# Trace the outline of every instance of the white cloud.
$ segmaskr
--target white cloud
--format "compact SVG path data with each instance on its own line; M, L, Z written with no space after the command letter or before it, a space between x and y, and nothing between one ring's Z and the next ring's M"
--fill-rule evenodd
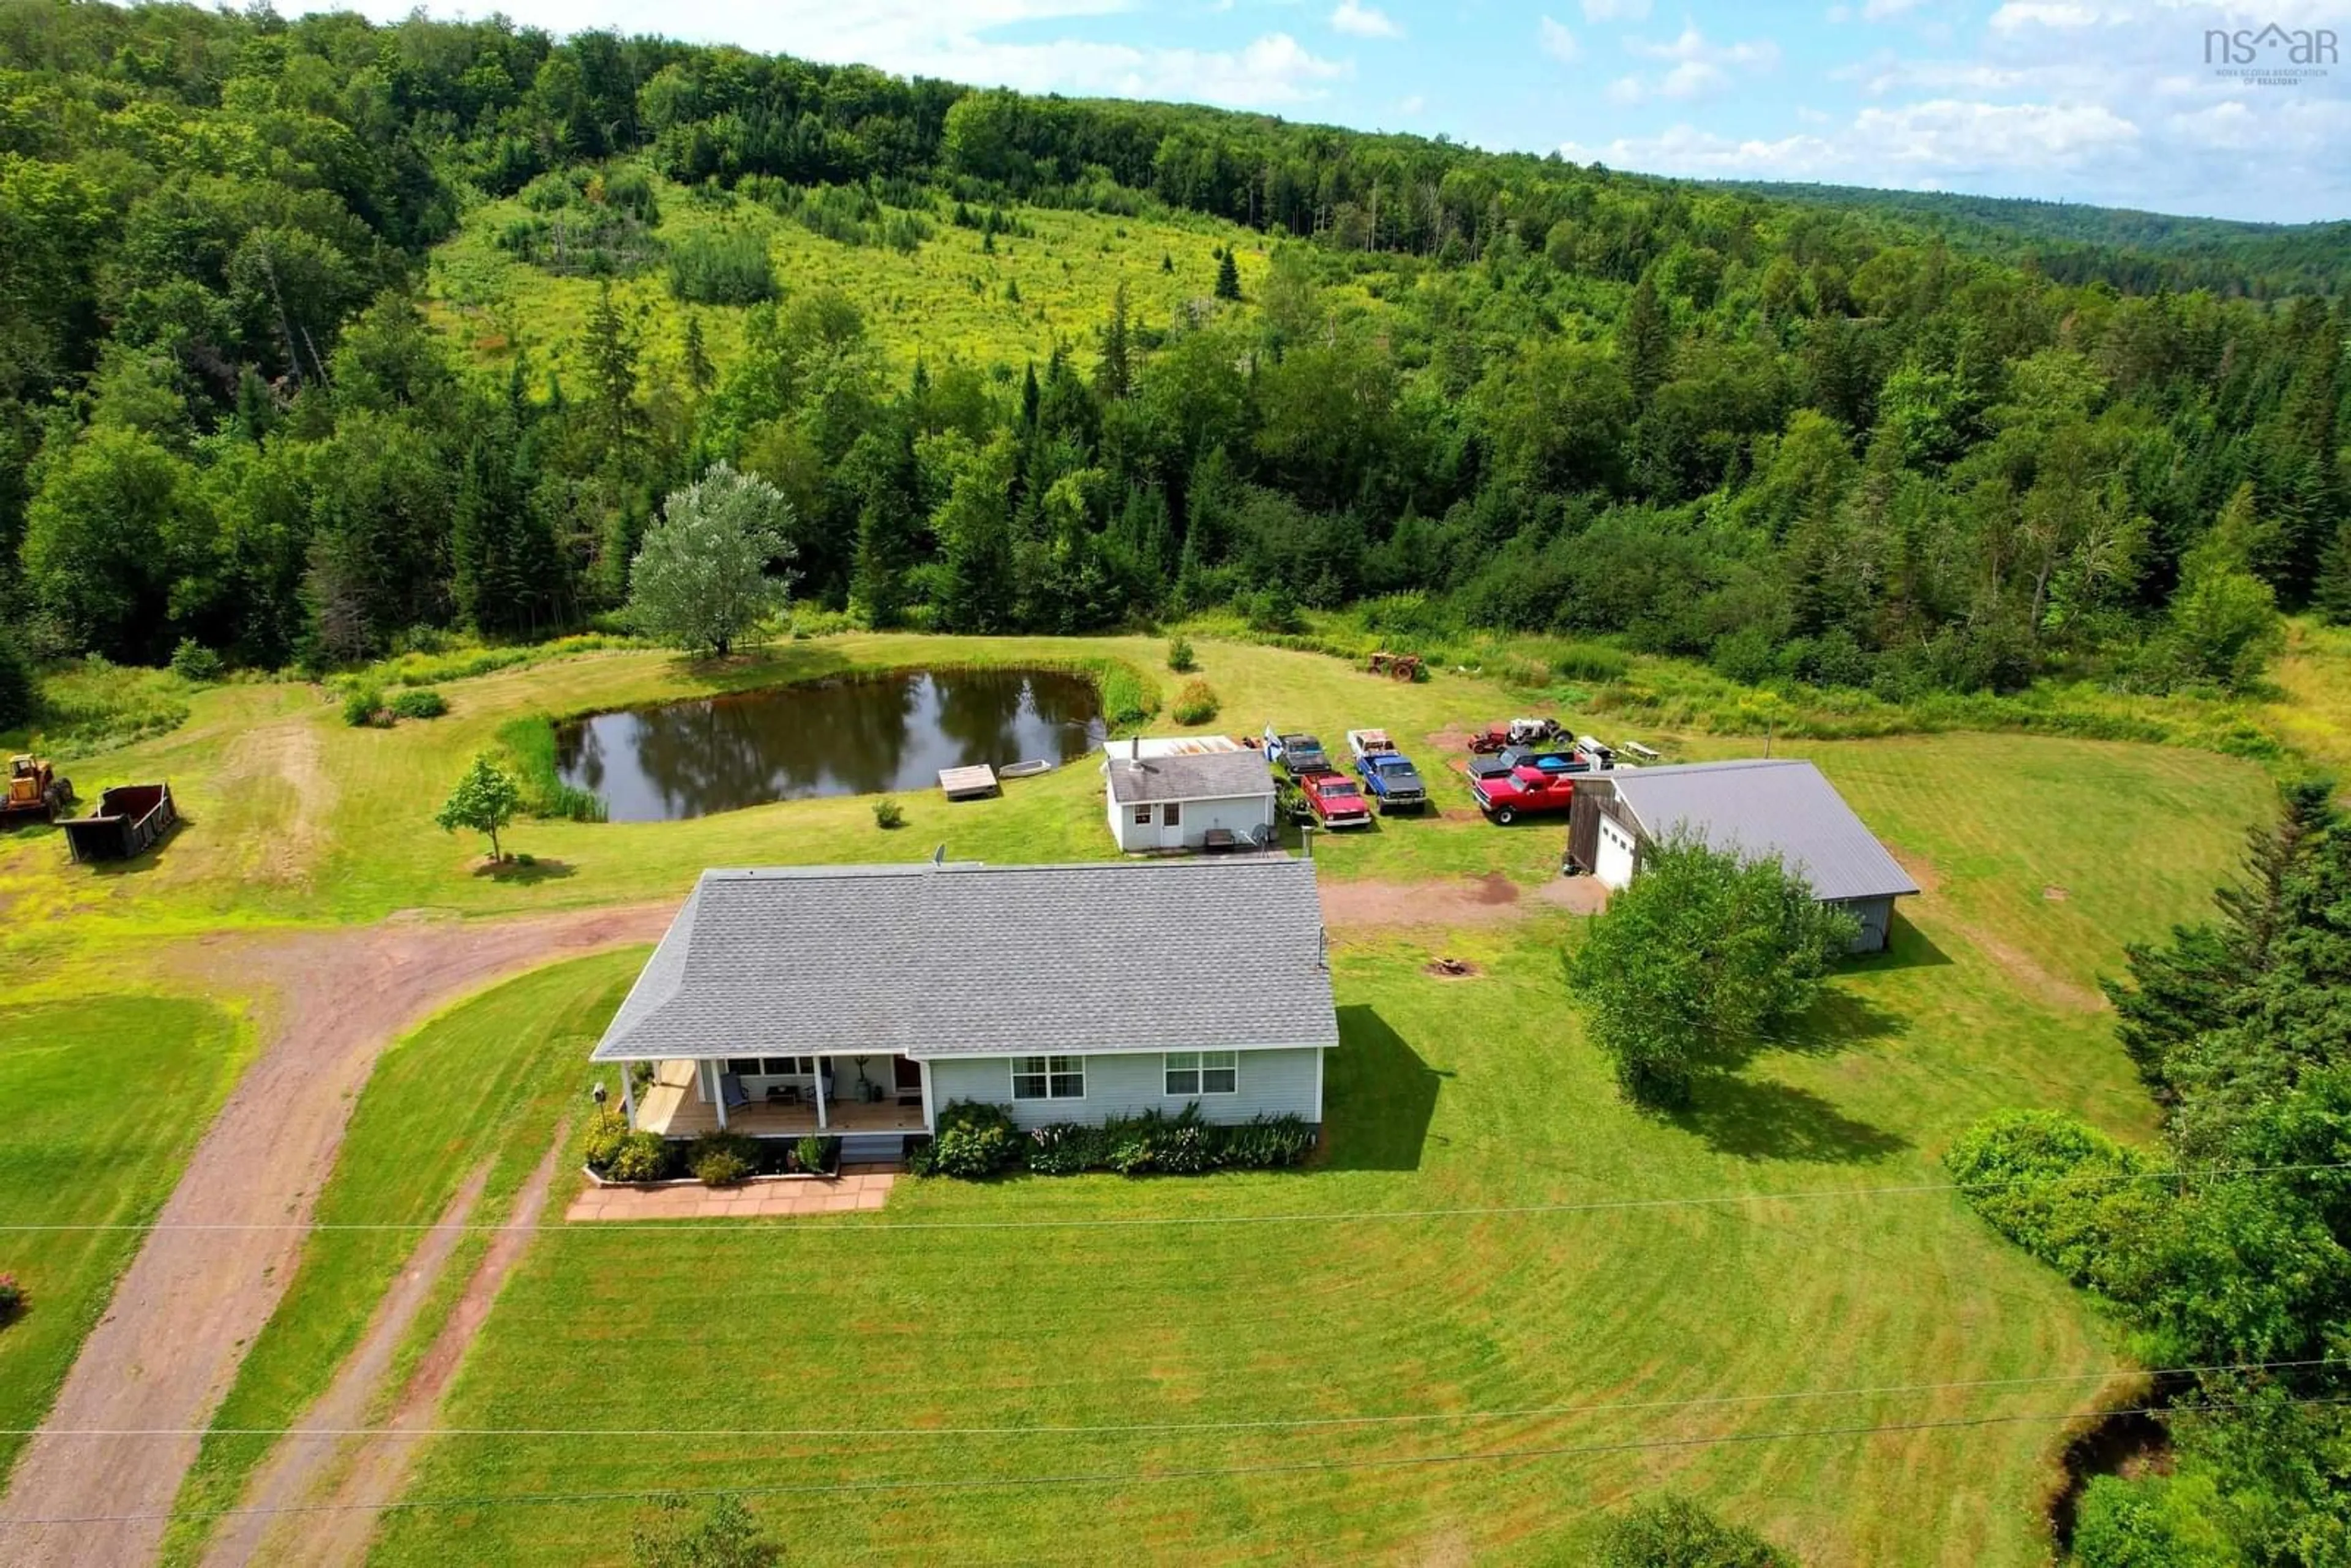
M1729 87L1735 74L1765 71L1776 67L1781 57L1777 45L1768 40L1745 41L1721 45L1711 43L1695 26L1686 25L1682 33L1670 41L1660 42L1635 38L1625 39L1625 49L1635 56L1672 63L1653 80L1630 76L1610 85L1609 94L1616 102L1635 102L1652 96L1685 101L1711 96Z
M1949 176L1975 175L1989 169L2045 171L2079 167L2134 152L2141 140L2140 127L2099 107L2053 104L1995 104L1944 99L1892 109L1867 107L1834 132L1796 134L1777 140L1729 138L1682 123L1653 137L1620 139L1597 148L1571 143L1561 148L1563 156L1659 172L1690 175L1839 181L1914 188L1944 184Z
M1779 47L1769 40L1750 41L1717 46L1709 42L1694 25L1686 25L1683 32L1668 43L1628 38L1626 47L1632 53L1652 58L1767 68L1779 61Z
M1356 37L1374 38L1401 38L1404 35L1402 27L1384 13L1374 7L1359 4L1359 0L1342 0L1329 16L1329 23L1336 31Z
M1424 95L1415 93L1403 99L1396 105L1397 111L1408 118L1416 118L1423 114L1426 107L1426 100Z
M1891 20L1915 10L1925 0L1865 0L1859 16L1865 21L1874 22Z
M1650 11L1650 0L1582 0L1582 11L1586 21L1596 23L1617 21L1639 21L1646 18Z
M1547 15L1539 18L1537 28L1538 45L1543 53L1559 63L1573 63L1581 53L1578 40L1569 29Z
M2102 19L2097 7L2067 0L2008 0L1994 12L1988 26L1996 33L2014 33L2033 27L2076 30L2094 25Z
M654 0L502 0L496 9L517 23L561 34L590 26L712 42L836 63L864 63L888 71L1031 90L1198 100L1240 108L1280 108L1314 102L1352 72L1349 63L1316 55L1282 31L1228 48L1151 47L1067 37L1010 43L991 36L1009 27L1114 16L1133 8L1132 0L700 0L689 9ZM381 22L395 22L417 7L411 0L350 0L353 7ZM489 8L472 0L423 0L421 9L444 18L476 15Z

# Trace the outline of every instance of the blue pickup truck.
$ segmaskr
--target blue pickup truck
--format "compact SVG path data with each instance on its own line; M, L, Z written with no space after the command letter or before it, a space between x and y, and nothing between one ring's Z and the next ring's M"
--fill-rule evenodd
M1347 732L1347 739L1358 775L1383 814L1396 810L1422 810L1429 802L1425 782L1411 761L1398 750L1383 729L1359 729Z

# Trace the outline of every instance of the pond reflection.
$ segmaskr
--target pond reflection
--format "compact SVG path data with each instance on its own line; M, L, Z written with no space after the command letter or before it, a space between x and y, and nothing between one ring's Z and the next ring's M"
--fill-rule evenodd
M611 821L672 821L788 799L935 788L939 769L978 763L1003 766L1027 758L1065 762L1100 745L1103 732L1095 688L1081 675L998 669L896 674L746 692L641 710L601 714L558 727L558 770L564 781L603 798Z

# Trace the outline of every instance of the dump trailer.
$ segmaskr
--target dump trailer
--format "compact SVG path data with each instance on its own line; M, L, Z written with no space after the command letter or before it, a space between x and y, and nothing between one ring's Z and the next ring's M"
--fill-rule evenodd
M1425 809L1428 800L1425 783L1413 764L1395 747L1384 729L1353 729L1346 734L1357 772L1383 814L1397 810L1418 810Z
M64 815L75 798L71 780L57 774L48 759L19 754L9 758L5 798L0 796L0 826L30 821L48 822Z
M176 821L176 810L168 783L123 785L102 791L96 812L62 821L72 859L78 863L130 859L152 848Z

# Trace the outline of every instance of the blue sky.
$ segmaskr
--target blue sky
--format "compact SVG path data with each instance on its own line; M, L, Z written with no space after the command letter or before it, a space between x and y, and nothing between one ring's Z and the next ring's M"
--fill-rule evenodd
M1393 0L510 0L497 9L552 31L602 25L1020 89L1196 100L1363 128L1400 130L1661 173L1827 182L2040 197L2272 221L2351 218L2351 0L2282 0L2240 7L2175 0L2019 0L1966 5L1930 0L1822 0L1782 5L1593 0L1450 4ZM2207 60L2207 32L2273 25L2293 34L2332 30L2335 58L2289 85L2223 74ZM410 0L361 0L360 8L387 20L408 10ZM2291 40L2261 46L2256 66L2286 65ZM433 0L436 16L469 9Z

